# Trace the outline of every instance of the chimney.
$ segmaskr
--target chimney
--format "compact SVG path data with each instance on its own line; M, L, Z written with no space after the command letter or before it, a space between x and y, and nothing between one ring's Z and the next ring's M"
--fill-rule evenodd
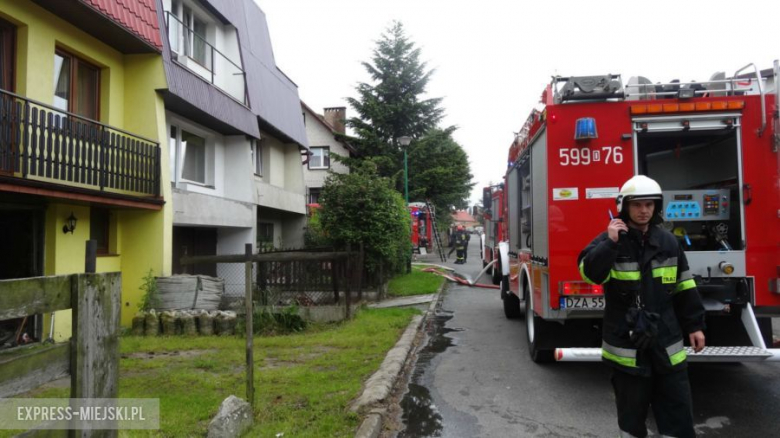
M326 122L333 126L336 132L343 134L345 134L346 107L332 107L330 108L324 108L324 117Z

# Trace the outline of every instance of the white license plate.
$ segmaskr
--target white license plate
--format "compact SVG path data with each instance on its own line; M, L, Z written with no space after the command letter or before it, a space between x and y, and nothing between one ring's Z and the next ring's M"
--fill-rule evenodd
M603 296L566 296L560 298L561 309L603 309L605 305Z

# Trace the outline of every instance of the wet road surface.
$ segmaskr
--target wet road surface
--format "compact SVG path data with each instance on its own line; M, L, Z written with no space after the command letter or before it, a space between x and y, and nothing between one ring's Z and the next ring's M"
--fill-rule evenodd
M436 314L426 324L425 339L418 349L416 363L408 377L408 390L401 401L403 430L397 433L397 437L615 437L617 433L614 400L609 382L610 371L600 363L558 363L538 366L529 359L524 320L506 320L498 291L451 284L438 303ZM694 411L699 437L759 437L780 436L776 410L780 403L780 363L750 363L746 364L694 364L689 368L694 400ZM445 264L474 277L482 266L473 238L468 263L464 265ZM651 416L648 426L652 434L656 427Z

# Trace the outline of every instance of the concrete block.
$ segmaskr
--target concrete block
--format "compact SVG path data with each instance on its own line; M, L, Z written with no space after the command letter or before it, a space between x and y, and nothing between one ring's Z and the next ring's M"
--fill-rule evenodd
M382 428L382 416L378 414L373 413L368 415L362 423L355 436L355 438L378 438Z
M252 408L247 402L233 395L231 395L223 401L217 414L209 424L207 438L228 438L239 437L248 430L252 426L253 422Z

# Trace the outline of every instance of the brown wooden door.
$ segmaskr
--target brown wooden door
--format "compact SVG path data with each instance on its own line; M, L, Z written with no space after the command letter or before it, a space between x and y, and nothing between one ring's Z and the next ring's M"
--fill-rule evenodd
M199 274L212 276L216 277L217 271L216 264L211 263L183 266L180 264L180 260L185 254L191 256L212 256L217 254L217 230L213 228L179 227L174 227L173 232L173 257L172 266L173 274Z

